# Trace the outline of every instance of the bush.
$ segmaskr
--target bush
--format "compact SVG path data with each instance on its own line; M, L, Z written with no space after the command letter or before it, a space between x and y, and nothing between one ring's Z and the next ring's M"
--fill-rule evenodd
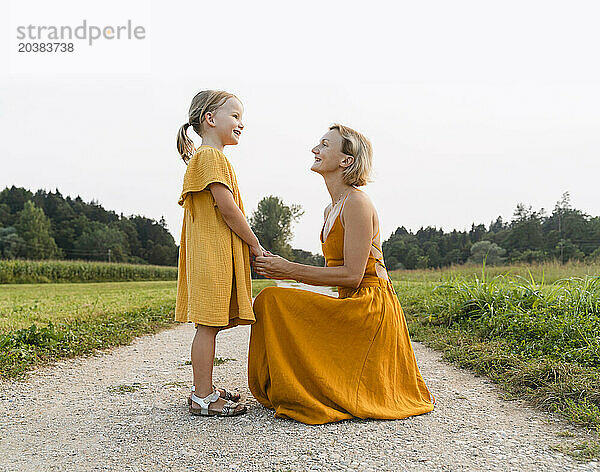
M600 276L570 277L548 285L518 276L500 275L488 280L484 277L468 280L456 279L446 284L438 286L435 291L437 304L435 320L438 324L451 325L456 323L473 329L486 338L506 340L514 351L529 357L547 356L554 359L586 366L600 367Z

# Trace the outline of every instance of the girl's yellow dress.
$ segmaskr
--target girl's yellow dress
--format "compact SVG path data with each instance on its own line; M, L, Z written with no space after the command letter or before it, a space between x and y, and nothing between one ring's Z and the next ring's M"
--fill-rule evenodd
M250 389L255 398L264 406L275 410L275 416L291 418L309 424L321 424L355 417L364 418L397 419L433 411L435 399L426 386L417 365L404 315L391 282L377 276L375 265L384 262L370 253L363 279L358 290L338 286L339 298L292 288L268 287L261 291L254 303L256 321L251 330L248 371ZM327 266L338 266L343 264L344 231L338 215L325 241L321 241Z
M250 260L249 246L235 234L225 222L208 187L210 183L219 182L227 186L232 192L235 202L243 213L243 206L234 170L224 154L215 148L203 144L188 162L184 178L183 189L178 203L185 209L184 214L179 255L175 320L217 327L230 327L240 324L249 324L255 321L252 307Z

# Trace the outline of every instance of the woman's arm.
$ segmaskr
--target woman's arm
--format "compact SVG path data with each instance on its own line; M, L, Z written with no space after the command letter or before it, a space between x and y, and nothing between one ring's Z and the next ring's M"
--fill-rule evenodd
M250 246L253 255L263 255L263 251L261 247L258 239L250 227L246 219L234 200L233 195L227 186L221 183L215 182L208 185L208 187L226 224L243 240Z
M373 213L371 203L365 195L356 192L352 198L348 198L344 207L344 265L336 267L318 267L294 263L278 256L274 257L256 257L255 262L255 271L260 274L275 279L286 279L290 278L311 285L335 285L353 288L358 288L363 277L371 245L373 226Z

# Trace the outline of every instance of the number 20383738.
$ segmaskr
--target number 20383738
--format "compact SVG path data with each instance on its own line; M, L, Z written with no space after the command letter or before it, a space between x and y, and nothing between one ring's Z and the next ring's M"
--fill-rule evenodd
M49 53L70 52L74 51L74 43L50 42L43 42L39 43L35 42L31 43L27 42L28 43L18 43L18 53L26 53L30 52L37 53Z

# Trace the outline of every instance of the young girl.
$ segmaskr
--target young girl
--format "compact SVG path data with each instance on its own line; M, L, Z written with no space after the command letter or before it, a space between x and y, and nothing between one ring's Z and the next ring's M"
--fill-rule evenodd
M196 330L191 349L194 384L189 402L190 413L203 416L233 416L246 412L246 406L238 403L240 396L223 389L217 389L211 381L215 349L215 337L219 330L242 324L252 324L255 320L252 308L250 268L250 257L266 255L257 238L246 221L242 202L233 168L223 153L224 145L237 145L244 127L242 123L243 105L236 96L223 91L200 91L193 99L189 111L189 121L180 128L177 138L177 149L187 166L181 195L178 203L185 208L179 256L175 321L195 322ZM197 150L186 132L189 126L202 138L202 144Z

